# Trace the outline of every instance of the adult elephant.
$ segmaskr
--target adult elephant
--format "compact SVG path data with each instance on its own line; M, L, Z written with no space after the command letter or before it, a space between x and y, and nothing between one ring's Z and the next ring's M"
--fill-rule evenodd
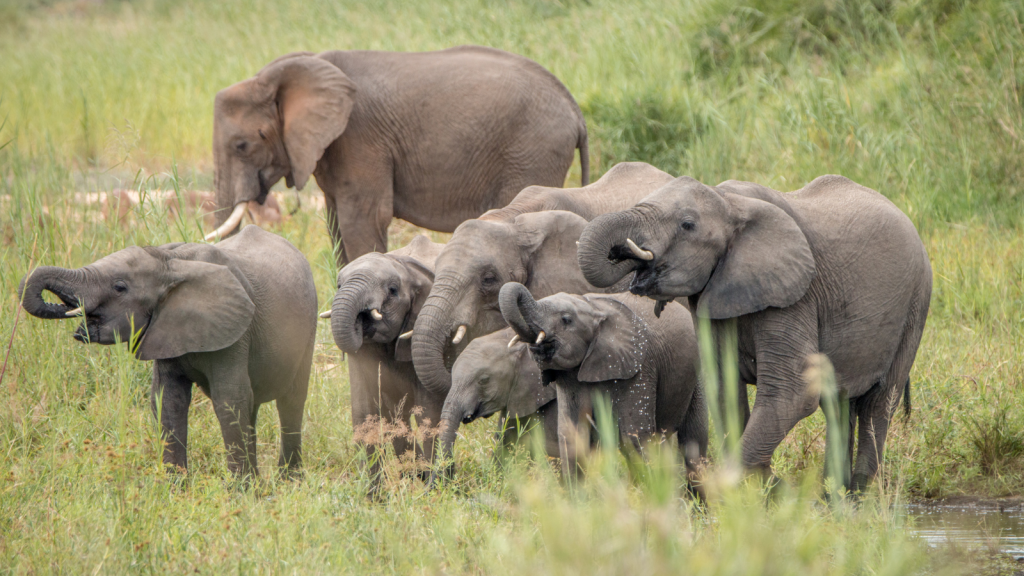
M716 332L735 320L738 337L741 381L758 385L758 393L742 436L742 461L747 467L768 470L774 450L793 426L818 408L820 391L808 388L802 376L810 354L825 353L834 365L840 396L849 400L851 420L849 461L852 457L854 426L859 426L852 490L862 490L875 475L890 421L901 394L909 411L909 375L923 331L930 300L932 273L926 251L912 222L884 196L840 176L824 176L787 195L753 183L728 181L713 188L687 177L677 179L628 210L593 219L579 241L579 261L586 278L596 286L609 286L632 272L631 292L661 301L688 296L691 310L708 318ZM747 410L745 386L741 386L741 409Z
M629 207L672 180L672 176L645 163L620 163L592 184L578 189L553 190L534 186L525 189L507 206L461 224L436 260L434 285L415 326L412 347L413 360L418 376L426 387L439 394L446 394L451 386L450 366L462 348L474 338L507 327L498 307L498 293L503 283L515 281L523 284L539 298L560 292L583 293L598 291L584 279L576 261L576 242L587 221L597 215Z
M218 227L207 239L226 236L239 224L248 201L264 202L271 186L284 177L288 186L302 189L312 174L325 194L327 218L340 265L370 251L387 251L387 228L393 216L429 229L451 232L463 221L507 204L523 188L533 184L560 188L578 147L580 151L583 185L589 182L589 167L586 124L576 102L562 83L542 66L523 57L487 47L464 46L435 52L415 53L360 51L299 52L285 55L270 63L254 77L221 90L215 98L213 146Z

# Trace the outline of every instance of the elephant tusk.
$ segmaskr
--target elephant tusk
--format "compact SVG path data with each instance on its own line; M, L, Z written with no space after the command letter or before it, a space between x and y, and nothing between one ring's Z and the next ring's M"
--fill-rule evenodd
M633 254L638 258L642 260L649 261L654 259L654 254L650 251L642 249L630 239L628 237L626 240L626 245Z
M518 334L515 334L509 342L506 348L510 348L518 342L519 342L520 338Z
M383 315L376 309L372 309L370 312L371 317L375 320L379 321L383 319Z
M455 345L459 344L463 339L465 335L466 331L466 325L460 325L453 339L452 340L452 344Z
M227 219L222 225L212 232L204 237L204 241L210 242L210 241L221 238L232 231L237 228L243 217L247 208L247 202L242 202L237 204Z
M409 339L413 336L413 330L409 331L399 335L398 339L400 340L404 340Z
M332 310L328 310L319 314L319 318L324 319L330 319L332 314Z
M543 342L546 337L546 333L544 331L540 331L535 342L535 345L539 345Z
M84 311L83 307L79 307L72 310L67 311L65 314L66 317L71 317L78 316L82 315Z

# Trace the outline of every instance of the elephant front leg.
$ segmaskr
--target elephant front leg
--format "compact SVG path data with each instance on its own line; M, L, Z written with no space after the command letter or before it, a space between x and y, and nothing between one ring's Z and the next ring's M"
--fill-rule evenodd
M378 158L368 158L362 161L356 158L346 157L347 165L337 169L337 173L323 174L326 215L334 246L335 254L339 267L368 252L388 252L387 232L394 213L392 174L392 167Z
M163 447L163 462L168 472L185 471L188 465L187 456L188 414L191 402L193 383L181 371L173 361L157 360L154 365L151 393L151 408L161 424Z
M589 422L580 423L580 418L590 418L592 414L591 395L577 383L560 383L556 384L558 409L558 434L559 454L564 478L568 480L580 477L583 472L583 462L590 445L590 429Z
M209 377L211 399L221 430L227 454L228 469L235 477L246 478L258 476L256 457L255 416L259 406L254 403L249 376L245 369L246 363L238 362L229 367L222 367Z

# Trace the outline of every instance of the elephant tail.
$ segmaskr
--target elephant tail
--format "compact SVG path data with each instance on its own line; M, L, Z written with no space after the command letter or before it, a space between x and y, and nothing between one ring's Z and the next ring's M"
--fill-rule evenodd
M903 397L904 419L909 420L912 411L910 378L908 377L905 383Z
M590 182L589 157L588 135L586 125L581 113L581 125L577 143L577 147L579 150L581 170L581 186L587 186Z

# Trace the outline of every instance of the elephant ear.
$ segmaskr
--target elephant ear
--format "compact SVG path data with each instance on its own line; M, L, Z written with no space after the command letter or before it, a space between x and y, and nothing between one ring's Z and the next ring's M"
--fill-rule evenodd
M594 307L600 318L595 335L581 364L577 377L580 382L597 382L630 379L640 371L647 342L645 324L629 307L611 298L586 298Z
M410 307L400 333L405 333L413 328L424 303L429 294L435 277L432 271L414 258L407 256L399 256L395 258L405 267L408 276L402 281L407 282L407 288L410 292ZM412 362L411 347L411 338L397 340L395 348L395 360L401 362Z
M543 381L541 371L529 352L528 347L525 343L519 342L510 349L518 376L518 380L515 384L516 388L510 395L506 411L509 417L524 417L535 413L541 408L555 399L557 393L555 387L545 385ZM509 329L507 331L510 335L515 333Z
M524 283L532 294L546 295L562 292L573 294L584 294L595 290L585 279L577 261L577 242L588 221L573 212L557 210L521 214L514 219L513 224L517 231L517 239L524 254L527 270L527 278Z
M257 77L263 86L274 94L282 125L283 142L291 165L291 171L286 180L287 185L302 189L328 146L340 136L346 128L354 103L355 85L340 69L324 59L303 54L280 57L263 69Z
M236 342L247 330L254 316L255 306L241 283L227 266L199 261L172 259L167 262L169 276L172 280L168 290L156 308L136 354L140 360L154 360L178 357L188 353L213 351L225 348Z
M724 197L741 223L725 255L718 263L697 303L697 314L713 319L726 319L757 312L769 307L783 308L793 304L803 297L816 274L815 260L806 237L797 222L781 208L763 200L727 193Z

